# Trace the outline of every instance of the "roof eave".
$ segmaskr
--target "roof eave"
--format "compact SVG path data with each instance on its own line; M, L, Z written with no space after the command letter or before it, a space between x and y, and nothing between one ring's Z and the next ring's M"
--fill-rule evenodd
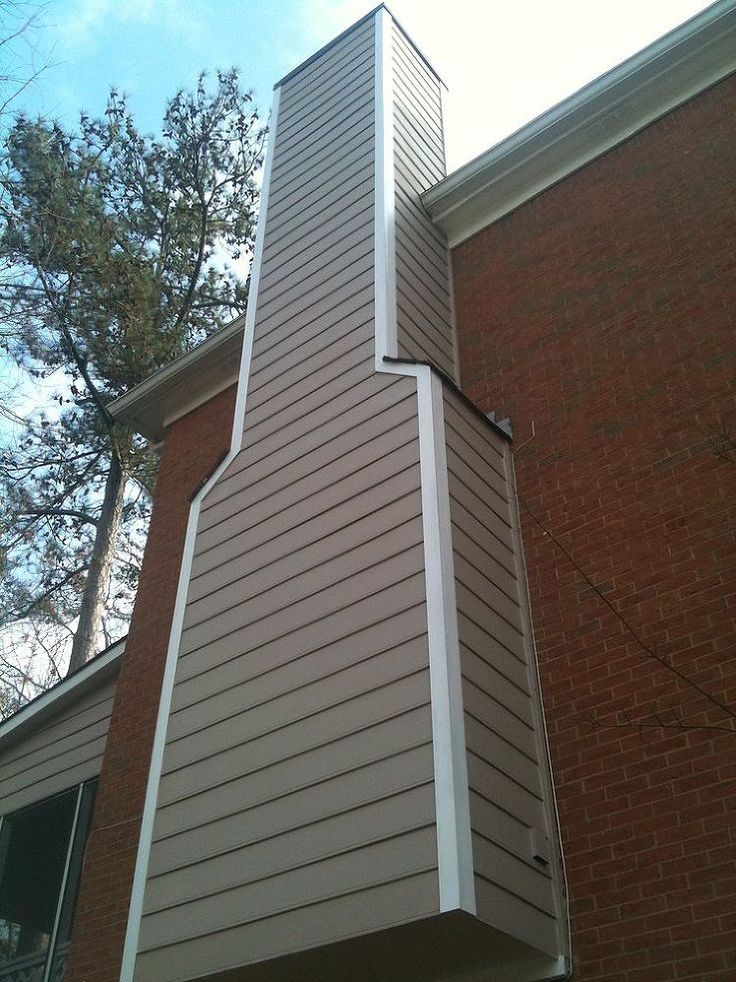
M19 737L38 725L45 719L58 713L64 706L117 673L127 640L123 638L103 651L81 668L38 696L0 724L0 744Z
M431 217L446 233L450 246L457 245L688 100L736 70L736 0L721 0L556 106L426 191L421 199Z
M210 399L237 381L242 344L244 317L239 317L217 331L195 348L158 370L130 391L109 404L108 408L113 417L150 440L159 442L164 438L166 429L171 423Z

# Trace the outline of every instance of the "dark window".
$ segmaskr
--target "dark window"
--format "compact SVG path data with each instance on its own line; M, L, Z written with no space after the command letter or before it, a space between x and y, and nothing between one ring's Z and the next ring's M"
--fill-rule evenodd
M59 982L63 978L66 954L70 938L85 845L89 828L96 784L92 781L3 817L0 829L0 982Z

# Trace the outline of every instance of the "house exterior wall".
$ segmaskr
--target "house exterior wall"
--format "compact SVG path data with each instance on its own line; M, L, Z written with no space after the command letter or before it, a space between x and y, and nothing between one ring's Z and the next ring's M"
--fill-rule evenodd
M555 825L543 727L536 713L536 683L533 644L527 619L523 561L518 550L511 453L508 440L486 423L460 396L445 386L443 397L454 571L462 682L474 875L478 917L551 952L556 950L559 910L553 871L560 865L555 846ZM532 829L544 844L545 857L534 858Z
M736 78L731 76L453 250L453 267L461 377L464 390L484 411L496 410L512 418L527 568L569 880L576 980L729 980L736 969L734 876L735 749L732 718L663 666L662 660L732 707L736 696L736 511L734 350L736 301L735 144Z
M266 203L261 265L253 296L255 307L252 348L240 450L204 497L199 517L165 745L139 940L135 978L180 979L264 960L430 914L438 908L419 456L415 380L374 372L375 21L372 17L280 84Z
M111 714L115 684L112 677L67 705L39 729L4 743L0 755L0 816L13 812L70 788L99 774L102 762Z
M429 219L419 199L420 194L445 176L445 166L441 83L397 26L391 24L391 83L393 107L394 161L394 185L397 343L399 356L430 362L451 378L455 379L455 361L449 283L449 256L443 233Z
M167 649L191 496L215 467L229 443L235 391L229 389L174 423L168 433L157 482L153 511L135 609L120 670L76 912L65 982L118 982L122 949L150 760L152 738L157 717L162 673Z

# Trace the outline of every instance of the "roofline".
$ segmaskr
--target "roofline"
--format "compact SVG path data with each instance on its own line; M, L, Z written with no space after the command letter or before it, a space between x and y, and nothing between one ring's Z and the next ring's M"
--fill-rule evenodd
M328 51L365 23L374 18L379 11L385 10L391 18L393 22L421 60L442 86L447 87L442 78L428 59L422 52L402 25L396 18L385 3L380 3L375 7L306 59L300 63L275 83L274 89L279 88L312 63L321 57Z
M127 638L123 638L109 646L80 668L20 708L16 713L0 724L0 742L4 742L20 735L37 724L42 719L57 712L66 704L113 675L118 671L120 660L124 652Z
M421 198L432 219L446 232L450 246L457 245L664 115L736 69L736 0L721 0L585 87L426 191ZM244 322L242 316L222 327L197 347L162 368L108 406L113 416L151 440L162 441L168 425L236 382ZM382 3L358 22L364 21L387 7Z
M215 396L237 381L239 368L239 352L242 341L244 319L242 315L216 331L196 347L159 369L124 395L108 404L108 409L115 419L121 421L148 439L159 442L164 439L166 426Z
M736 0L721 0L603 75L427 190L421 198L432 219L445 231L450 247L458 244L623 141L736 70Z

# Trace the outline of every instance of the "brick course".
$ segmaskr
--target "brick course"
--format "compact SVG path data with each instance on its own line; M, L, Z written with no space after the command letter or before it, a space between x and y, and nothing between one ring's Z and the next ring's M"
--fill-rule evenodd
M65 982L118 982L127 916L163 672L175 602L182 553L192 497L228 449L235 395L234 386L175 422L168 432L156 488L156 495L137 598L119 676L91 831L87 849Z
M700 727L736 727L736 722L647 654L643 645L731 707L736 703L736 453L726 453L722 437L736 441L736 79L731 76L456 248L452 254L463 389L483 408L511 416L518 448L516 459L530 589L570 887L575 979L611 982L721 980L736 978L736 850L736 738L713 728L676 729L679 716ZM639 641L587 583L580 569L630 624ZM642 721L642 728L620 725L629 719Z

